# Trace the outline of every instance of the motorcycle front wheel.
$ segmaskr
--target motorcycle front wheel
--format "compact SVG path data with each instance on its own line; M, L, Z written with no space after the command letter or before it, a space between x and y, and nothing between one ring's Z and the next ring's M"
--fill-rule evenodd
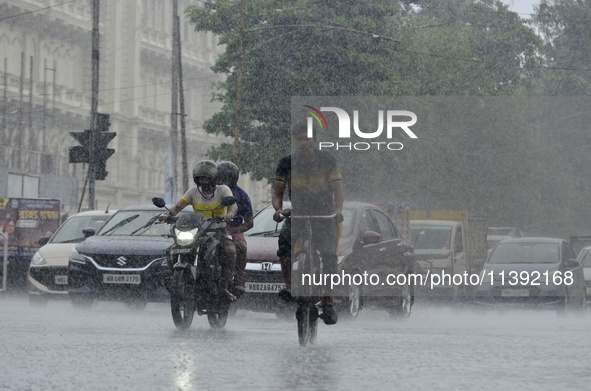
M195 310L194 289L194 280L190 269L174 270L171 292L171 312L174 324L179 329L186 329L191 326Z

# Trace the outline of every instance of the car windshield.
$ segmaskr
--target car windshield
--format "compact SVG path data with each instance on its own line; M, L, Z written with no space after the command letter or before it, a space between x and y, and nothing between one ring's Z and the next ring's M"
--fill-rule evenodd
M245 235L250 236L256 236L266 234L274 233L278 234L284 222L278 223L273 220L274 209L271 207L266 207L255 216L253 220L254 225L249 231L245 232ZM346 237L351 233L354 211L349 209L343 209L343 216L344 219L342 228L341 237Z
M489 239L487 240L488 248L491 249L500 241L500 239L494 239L496 240Z
M586 250L582 251L581 250L580 256L579 254L578 260L582 267L591 267L591 250Z
M411 228L411 241L415 249L415 253L419 258L423 257L448 257L450 250L450 242L452 227L443 225L439 226L435 225L413 225Z
M529 242L519 242L517 243L499 243L493 251L487 263L492 264L538 264L542 263L547 264L559 262L559 246L555 243Z
M51 239L48 243L80 243L86 239L82 231L84 228L94 228L97 232L110 216L106 214L105 215L87 216L73 216L65 221Z
M102 228L96 235L103 236L159 236L168 234L170 228L169 224L162 223L154 224L159 216L162 212L158 210L135 210L133 211L121 211L116 213Z

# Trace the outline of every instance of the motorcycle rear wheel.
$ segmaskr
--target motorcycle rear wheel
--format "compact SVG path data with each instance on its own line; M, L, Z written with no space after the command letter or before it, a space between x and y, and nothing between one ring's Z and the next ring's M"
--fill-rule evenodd
M223 313L219 313L209 314L207 316L210 327L216 329L220 329L224 327L226 323L228 316L228 311L224 311Z
M194 280L191 271L188 269L174 271L171 289L171 312L174 324L179 329L183 330L188 328L191 326L195 310L194 287Z

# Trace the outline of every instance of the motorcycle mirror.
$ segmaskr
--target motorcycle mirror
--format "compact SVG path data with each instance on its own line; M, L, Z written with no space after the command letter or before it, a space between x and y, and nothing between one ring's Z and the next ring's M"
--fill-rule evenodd
M232 196L225 196L227 197L223 197L221 201L221 205L225 206L229 206L235 203L236 203L236 197Z
M158 197L154 197L153 199L152 197L152 202L156 207L161 208L165 207L166 204L165 203L164 199Z

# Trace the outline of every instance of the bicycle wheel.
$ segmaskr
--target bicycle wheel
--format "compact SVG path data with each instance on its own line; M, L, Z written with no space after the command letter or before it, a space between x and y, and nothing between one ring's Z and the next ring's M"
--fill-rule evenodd
M298 307L296 314L298 332L299 344L303 347L307 345L310 340L311 332L311 325L310 321L311 317L310 304L307 300Z

